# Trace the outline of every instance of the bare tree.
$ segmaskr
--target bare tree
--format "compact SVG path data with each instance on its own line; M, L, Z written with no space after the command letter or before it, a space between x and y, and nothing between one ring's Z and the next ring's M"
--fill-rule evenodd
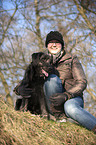
M2 31L2 37L0 43L1 54L0 54L3 58L4 54L3 49L2 50L2 45L6 36L8 30L12 21L17 10L17 8L18 10L17 5L13 13L9 18L7 22L5 23L7 23L6 27L4 21L2 20L6 19L7 21L6 17L7 19L8 13L7 15L6 11L2 11L4 12L4 16L3 14L1 23ZM6 80L2 71L2 69L0 69L0 75L2 83L5 89L7 99L10 100L11 105L12 103L12 102L10 98L11 94L10 96L10 90L9 92L8 82L7 84Z

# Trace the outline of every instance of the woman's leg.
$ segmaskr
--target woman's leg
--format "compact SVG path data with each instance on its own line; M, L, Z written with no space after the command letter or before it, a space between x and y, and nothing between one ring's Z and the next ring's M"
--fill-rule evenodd
M50 113L52 114L52 112L50 111L50 107L51 101L50 103L49 97L56 93L60 93L64 92L63 85L62 87L62 82L59 77L53 74L51 74L48 78L44 84L44 86L43 87L45 96L46 102L47 107Z
M72 119L76 121L81 125L90 130L92 130L96 124L96 118L87 111L83 109L83 101L81 97L75 97L77 98L73 98L65 102L64 106L65 114Z

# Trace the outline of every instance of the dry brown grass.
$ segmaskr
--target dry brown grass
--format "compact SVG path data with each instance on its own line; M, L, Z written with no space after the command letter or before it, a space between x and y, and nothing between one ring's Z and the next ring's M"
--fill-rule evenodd
M95 145L96 143L96 136L93 132L89 131L86 129L70 122L63 123L59 123L51 121L49 121L39 116L33 115L29 112L23 112L15 111L14 108L9 106L3 102L1 98L0 101L0 119L1 117L0 126L0 145Z

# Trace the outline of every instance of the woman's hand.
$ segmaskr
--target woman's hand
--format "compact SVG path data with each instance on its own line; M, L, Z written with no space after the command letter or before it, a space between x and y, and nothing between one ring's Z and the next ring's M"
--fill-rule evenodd
M57 93L53 95L50 97L50 99L51 103L55 106L59 106L64 103L65 103L65 102L68 98L68 96L66 94L62 93Z

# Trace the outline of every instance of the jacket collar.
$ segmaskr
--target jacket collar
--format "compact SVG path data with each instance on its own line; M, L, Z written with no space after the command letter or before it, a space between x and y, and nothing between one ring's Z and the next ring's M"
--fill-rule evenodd
M61 58L58 63L60 63L61 62L69 59L72 58L72 55L66 51L64 51L64 54Z

